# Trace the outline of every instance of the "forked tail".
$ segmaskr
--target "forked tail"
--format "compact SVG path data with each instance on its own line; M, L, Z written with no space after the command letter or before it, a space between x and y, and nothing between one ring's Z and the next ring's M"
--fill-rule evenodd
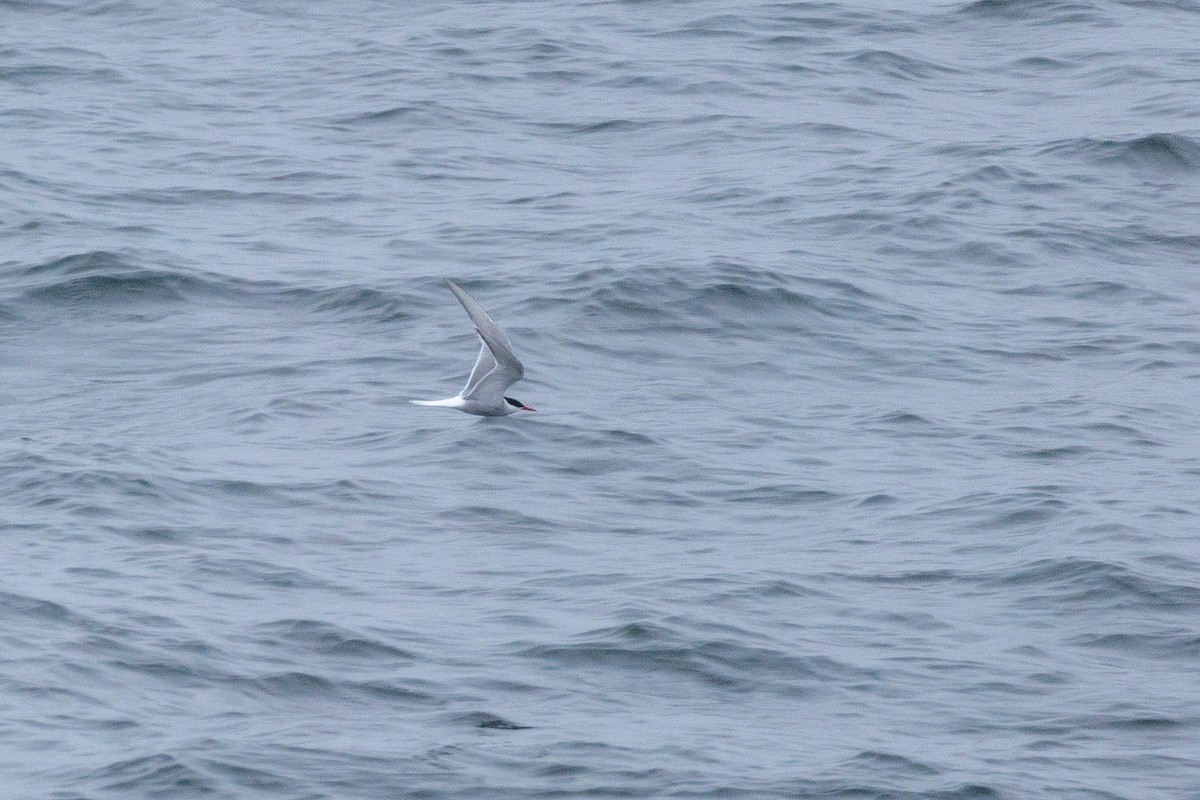
M463 405L463 399L457 396L441 400L410 400L409 402L413 404L425 406L458 408Z

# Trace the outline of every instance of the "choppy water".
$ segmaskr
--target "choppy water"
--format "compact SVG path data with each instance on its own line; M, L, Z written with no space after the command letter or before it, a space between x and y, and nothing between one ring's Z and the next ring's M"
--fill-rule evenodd
M1200 545L1198 539L1200 324L1200 3L1001 0L886 8L844 3L182 3L0 2L0 431L0 775L10 798L532 798L537 797L1180 798L1200 795ZM457 277L511 333L529 376L510 393L542 411L493 421L405 403L457 392L474 358L474 337L441 276Z

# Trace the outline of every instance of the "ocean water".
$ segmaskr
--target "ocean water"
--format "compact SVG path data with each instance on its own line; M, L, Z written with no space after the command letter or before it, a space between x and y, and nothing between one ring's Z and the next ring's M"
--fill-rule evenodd
M1026 798L1138 800L1200 795L1200 3L1038 0L879 4L830 2L196 2L4 0L0 19L0 796L16 800L472 798ZM540 412L490 420L406 403L456 393L478 346L442 276L459 280L510 333L528 376L508 392Z

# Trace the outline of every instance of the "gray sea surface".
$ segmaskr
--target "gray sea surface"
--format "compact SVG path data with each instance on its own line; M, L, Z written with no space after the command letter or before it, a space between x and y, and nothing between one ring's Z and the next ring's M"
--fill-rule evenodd
M0 0L0 797L16 800L474 798L848 798L1146 800L1200 796L1200 1L982 0L975 2L489 2ZM492 420L406 402L454 395L473 364L478 341L442 277L458 280L510 334L528 376L508 393L540 411Z

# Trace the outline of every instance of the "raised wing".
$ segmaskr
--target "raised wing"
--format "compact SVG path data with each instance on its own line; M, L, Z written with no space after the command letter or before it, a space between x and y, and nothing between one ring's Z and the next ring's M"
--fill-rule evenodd
M470 394L476 385L491 371L495 368L497 363L486 343L481 338L481 346L477 359L467 382L460 395L464 397Z
M462 397L473 397L503 402L503 391L524 376L523 366L513 353L508 337L476 301L448 278L446 283L469 315L483 344L474 368L462 393Z
M508 387L521 379L521 375L502 364L498 364L479 380L467 392L462 395L464 399L473 399L485 404L498 406L504 403L504 394Z

